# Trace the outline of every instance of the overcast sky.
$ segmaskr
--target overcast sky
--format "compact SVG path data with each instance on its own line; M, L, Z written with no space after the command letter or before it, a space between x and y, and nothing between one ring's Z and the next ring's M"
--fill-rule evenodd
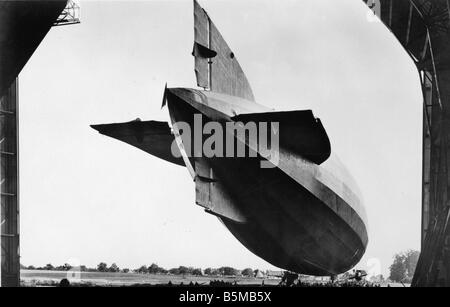
M182 265L206 268L228 265L242 269L246 267L268 269L273 267L247 250L224 227L218 220L195 205L194 184L186 169L158 159L130 146L99 134L90 128L90 124L128 121L136 118L169 120L167 109L159 110L165 82L172 87L195 87L194 60L191 54L193 42L193 9L191 1L81 1L81 24L53 28L20 74L21 260L24 265L62 264L74 258L91 267L102 261L132 268L154 262L166 268ZM248 77L258 103L281 110L311 109L322 121L330 137L333 151L340 157L358 183L363 195L368 214L370 243L359 269L374 269L366 263L373 258L378 259L385 275L395 253L408 249L420 249L422 99L416 69L406 53L383 24L372 22L366 6L361 0L210 1L201 2L237 56Z

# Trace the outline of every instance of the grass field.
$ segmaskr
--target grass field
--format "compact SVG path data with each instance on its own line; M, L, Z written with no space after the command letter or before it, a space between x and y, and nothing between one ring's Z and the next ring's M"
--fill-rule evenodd
M151 286L166 285L170 282L174 285L189 285L190 283L207 286L210 284L210 281L218 280L239 285L248 285L257 286L261 285L270 286L275 286L279 284L280 279L233 277L226 277L220 276L214 277L196 276L184 275L186 276L149 274L127 273L115 273L85 272L77 273L73 272L53 271L21 270L21 285L27 287L44 286L58 286L62 279L67 278L72 285L89 286L100 286L104 287L115 286ZM404 285L396 283L389 283L390 287L409 287L409 285ZM389 284L385 283L380 286L385 287Z
M21 270L21 282L23 286L51 286L58 285L62 279L67 278L72 284L76 284L90 286L119 286L142 285L166 285L170 282L175 285L183 284L187 285L192 282L201 285L209 285L210 281L215 280L221 280L233 283L235 282L240 285L260 285L264 282L265 285L277 285L280 279L267 279L236 277L221 277L187 276L163 275L151 274L123 273L77 272L48 271L26 270Z

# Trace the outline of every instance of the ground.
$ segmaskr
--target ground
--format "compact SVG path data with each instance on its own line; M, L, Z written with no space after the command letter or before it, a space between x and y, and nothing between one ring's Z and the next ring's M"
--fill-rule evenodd
M24 270L21 270L21 285L29 287L40 286L58 286L62 279L68 279L72 285L91 286L147 286L168 285L170 281L174 285L188 285L192 282L201 286L209 286L211 281L219 281L216 285L224 285L219 283L224 282L228 285L236 283L240 285L261 286L259 285L272 286L279 285L280 279L274 278L259 278L237 277L210 276L170 275L148 274L129 273L89 272L79 272ZM379 286L386 287L410 287L409 283L405 285L396 283L384 283ZM304 286L331 286L328 284L316 281L315 283L304 283ZM353 286L353 282L344 286ZM363 283L358 286L364 286Z
M187 285L191 283L202 285L209 285L210 281L217 280L234 283L235 282L240 285L260 285L264 282L265 285L278 285L280 279L267 279L239 277L223 277L185 276L149 274L127 273L78 272L45 271L29 270L21 270L21 284L25 286L36 286L57 285L62 279L67 278L73 284L89 285L108 286L150 285L166 285L170 282L175 285L183 284Z

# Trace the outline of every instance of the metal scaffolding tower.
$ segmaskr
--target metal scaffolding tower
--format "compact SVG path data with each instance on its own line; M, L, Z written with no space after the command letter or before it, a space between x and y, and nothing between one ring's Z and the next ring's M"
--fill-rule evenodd
M450 211L450 149L450 4L450 0L364 0L369 7L373 9L377 7L380 18L393 33L411 57L417 67L421 81L423 96L423 159L422 198L422 244L421 253L415 274L413 279L412 286L450 286L450 229L449 225Z
M0 98L0 171L1 195L1 215L0 219L1 223L1 268L0 272L2 285L7 285L18 286L20 281L19 226L19 193L18 189L19 185L18 134L18 83L16 79L3 97Z
M76 3L71 0L69 0L65 8L54 23L53 26L57 26L66 25L76 24L80 23L80 8Z
M25 1L0 1L0 181L1 185L0 228L1 263L0 276L0 286L16 287L20 285L19 212L19 154L18 98L18 84L17 77L23 67L32 55L52 26L65 25L79 23L79 7L72 1L63 0L41 1L23 0Z

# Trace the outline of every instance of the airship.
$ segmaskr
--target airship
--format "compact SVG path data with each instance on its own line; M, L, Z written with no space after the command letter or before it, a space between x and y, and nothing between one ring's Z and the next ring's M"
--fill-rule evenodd
M168 111L170 120L166 122L136 120L123 123L91 125L100 133L138 148L151 155L186 168L195 185L195 203L224 224L237 240L253 253L276 267L301 274L320 276L332 276L348 271L360 261L365 252L368 242L367 219L361 194L352 176L332 151L330 141L322 122L309 110L278 112L257 103L249 83L233 51L228 45L205 10L194 0L194 45L192 54L194 58L197 88L165 88L162 106ZM216 152L216 145L211 147L216 154L201 153L209 139L208 133L199 135L195 131L212 133L211 125L217 130L222 127L222 132L214 137L218 144L221 139L225 148ZM270 136L270 146L261 146L261 135ZM258 137L253 138L250 127L256 127ZM238 155L239 148L246 150L244 155ZM243 133L238 132L239 127L243 128Z

